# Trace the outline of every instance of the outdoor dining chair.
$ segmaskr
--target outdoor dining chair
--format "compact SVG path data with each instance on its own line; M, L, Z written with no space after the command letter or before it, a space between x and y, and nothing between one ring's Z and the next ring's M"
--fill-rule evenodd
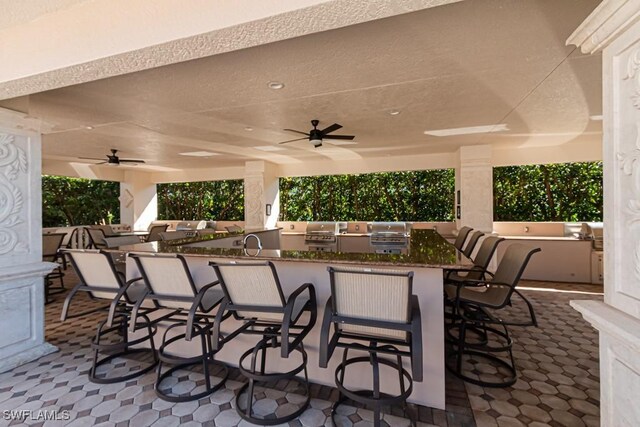
M158 351L159 362L155 387L156 393L161 399L172 402L183 402L201 399L223 387L228 376L228 370L224 364L215 360L215 355L221 347L221 343L212 341L212 330L215 324L215 308L219 307L224 295L217 281L197 286L191 274L185 258L180 255L166 254L139 254L133 253L129 256L134 259L148 290L134 307L133 316L135 320L138 308L142 306L143 301L152 301L160 308L172 310L172 315L164 320L166 325ZM192 367L201 367L204 378L204 385L183 393L173 391L176 376L183 373L189 374ZM194 338L200 339L199 354L189 357L180 355L180 349ZM165 365L171 366L163 372ZM221 316L219 322L226 318Z
M458 234L455 240L454 245L459 251L463 251L464 244L469 234L473 229L473 228L465 226L458 231Z
M86 227L85 229L89 236L90 248L97 249L104 249L108 247L105 240L106 236L103 230L99 228Z
M156 307L146 307L138 311L135 321L138 328L146 330L139 338L129 339L128 329L134 304L143 296L146 289L144 283L139 278L127 281L122 273L118 272L110 255L100 250L68 249L63 251L68 257L80 281L69 293L64 303L61 316L62 321L100 312L108 313L98 324L96 334L91 342L93 353L92 364L88 374L90 382L103 384L127 381L140 376L153 369L158 363L153 338L156 332L156 325L163 317ZM82 310L69 314L72 302L80 292L85 292L97 303L87 310ZM135 356L139 367L113 368L112 362L116 359L124 360ZM78 305L84 307L86 302L78 300ZM148 348L138 346L147 342Z
M512 349L513 343L508 330L508 326L538 326L533 307L526 297L518 290L517 286L528 263L533 255L542 250L521 244L514 244L508 247L494 275L486 271L489 278L472 279L445 285L446 294L453 304L455 321L447 327L447 334L451 342L446 357L446 368L457 376L470 383L486 387L506 387L514 384L518 378ZM515 293L525 302L528 312L526 321L512 312L508 317L500 311L512 305L512 297ZM497 372L503 372L503 378L484 377L481 371L474 367L479 361L491 363ZM473 332L470 336L467 331Z
M147 243L148 242L158 241L161 240L161 233L167 232L166 231L169 225L167 224L162 224L160 225L152 225L149 230L149 233L146 239Z
M476 231L471 234L471 235L468 240L468 241L462 250L463 254L468 258L471 258L474 250L479 240L483 235L484 237L484 233L480 231Z
M264 425L272 425L284 423L296 419L306 410L310 402L309 384L307 370L308 357L304 347L303 341L315 324L317 313L315 287L309 283L303 284L285 298L275 266L270 262L233 262L226 263L211 262L225 294L225 299L218 313L229 311L238 320L245 323L231 335L244 334L257 335L261 337L259 342L240 356L238 366L241 373L248 381L237 391L235 404L237 412L243 419L255 424ZM272 385L285 380L295 380L303 386L304 394L297 408L282 413L275 413L264 416L255 413L256 385L261 384L267 389ZM267 367L267 350L280 348L279 357L287 360L294 351L300 354L302 360L300 364L287 372L268 372ZM305 376L303 380L296 376L303 372ZM244 362L250 358L249 368ZM307 317L306 322L301 319Z
M335 380L340 394L332 409L332 418L336 413L340 404L349 399L374 408L374 423L376 427L381 425L381 407L402 405L414 426L416 417L405 403L413 388L413 381L421 382L423 378L421 316L418 298L412 294L413 272L359 268L344 268L328 267L331 286L331 297L326 303L321 331L319 367L326 368L336 348L343 348L342 362L336 367ZM371 365L373 374L373 390L355 390L347 386L345 379L347 369L354 365ZM397 371L399 393L393 395L389 390L391 384L381 384L380 371L381 364ZM411 364L411 374L403 366L402 357L410 359ZM349 357L350 351L367 352L366 356Z
M66 289L64 285L64 272L62 271L63 265L59 263L63 261L64 259L59 251L66 236L66 233L48 233L42 235L42 243L43 261L55 263L58 265L52 271L45 276L45 303L51 303L50 297L51 295L63 293ZM54 286L54 281L56 280L60 281L58 286Z

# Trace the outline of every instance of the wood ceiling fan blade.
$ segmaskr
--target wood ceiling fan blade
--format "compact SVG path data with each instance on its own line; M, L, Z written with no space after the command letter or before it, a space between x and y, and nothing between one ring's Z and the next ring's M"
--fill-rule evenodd
M305 140L309 139L306 137L304 138L299 138L286 141L280 142L277 144L284 144L297 141Z
M292 132L304 135L309 136L309 133L306 133L301 131L290 129L282 129L285 131Z
M78 157L78 159L89 160L104 161L104 158L94 158L82 157Z
M324 139L331 140L331 139L338 140L352 140L356 137L352 135L329 135L324 138Z
M342 125L335 123L333 125L329 126L321 131L321 132L323 135L327 135L327 134L335 131L343 127L342 126Z
M144 160L128 159L119 159L119 162L122 163L145 163L145 161Z

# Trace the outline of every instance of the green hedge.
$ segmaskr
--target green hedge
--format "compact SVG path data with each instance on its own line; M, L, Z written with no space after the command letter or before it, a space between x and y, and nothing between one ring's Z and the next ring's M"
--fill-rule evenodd
M332 220L355 221L449 221L453 220L454 192L454 170L450 169L420 171L377 173L354 175L340 175L286 178L280 178L280 199L281 219L288 221Z
M158 220L170 220L181 219L192 220L196 219L240 221L244 221L244 191L243 180L225 180L221 181L157 184L158 210Z
M109 223L119 223L120 219L119 204L119 182L103 181L44 175L42 181L43 227L58 227L94 224L102 222Z
M541 165L501 167L494 168L494 221L563 221L567 222L602 221L603 193L603 175L602 162L584 162Z

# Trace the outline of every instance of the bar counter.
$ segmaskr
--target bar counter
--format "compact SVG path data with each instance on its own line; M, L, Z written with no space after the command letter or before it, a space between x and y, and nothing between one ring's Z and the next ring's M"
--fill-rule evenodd
M392 266L451 269L461 269L468 268L473 263L434 230L414 230L411 234L409 248L405 253L394 254L332 252L320 252L280 249L252 249L204 247L204 243L234 237L241 239L245 234L234 234L208 235L162 242L154 242L123 246L112 251L119 252L173 253L191 256L226 258L247 258L277 261L293 261L344 264L363 264L379 266ZM278 229L253 230L249 234L257 234Z
M313 252L281 249L254 249L205 247L225 241L220 235L198 237L179 241L146 243L120 247L114 250L121 256L128 252L183 254L198 288L217 279L214 270L208 265L209 261L226 262L231 258L244 259L271 260L276 267L285 295L288 295L303 283L311 283L315 286L318 303L318 313L323 313L325 303L331 294L327 265L346 264L362 268L387 268L395 270L414 272L413 293L419 299L422 315L423 366L424 380L420 383L414 382L410 402L440 409L445 409L444 322L443 297L443 269L461 269L469 266L471 262L434 230L414 230L411 234L409 249L402 254L350 253ZM334 355L327 369L320 368L318 362L320 335L320 322L318 321L303 343L308 354L309 381L334 387L334 373L341 355ZM215 357L219 360L237 367L238 355L254 345L257 338L248 336L239 336L226 344ZM364 367L359 367L346 375L351 388L370 387L372 373ZM253 230L273 246L277 244L280 230ZM398 373L381 370L381 383L390 386L393 393ZM273 365L268 366L280 372L291 368L299 361L295 360L276 359ZM182 355L191 355L197 351L198 341L190 341L181 346ZM135 265L131 259L127 259L127 278L140 277ZM240 326L231 318L221 324L222 333L229 332ZM231 246L242 245L243 234L226 235ZM163 335L158 331L157 339Z

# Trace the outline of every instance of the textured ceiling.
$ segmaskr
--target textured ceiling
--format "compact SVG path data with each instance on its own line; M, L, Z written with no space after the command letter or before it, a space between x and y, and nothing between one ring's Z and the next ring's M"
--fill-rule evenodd
M43 139L44 158L73 161L78 157L96 157L116 147L123 157L145 158L152 167L180 169L243 165L246 160L263 159L283 164L299 163L315 159L353 160L374 157L452 152L462 145L488 143L498 147L541 147L579 144L601 138L601 122L590 120L590 116L601 114L601 56L585 56L563 42L599 2L595 0L553 1L488 0L463 2L229 53L32 95L27 99L4 100L0 105L23 109L55 125ZM280 146L276 143L296 137L281 129L292 128L307 131L313 118L321 120L321 127L337 122L344 126L340 133L356 134L356 145L312 147L305 141ZM489 125L506 125L507 131L442 137L425 135L423 131ZM219 154L209 158L183 157L177 153L206 150ZM276 92L267 87L268 81L283 81L285 88ZM268 152L254 147L283 148ZM400 110L399 116L387 114L392 110Z
M26 23L44 15L65 9L79 3L87 1L88 0L0 0L0 9L3 13L0 13L0 30L19 24Z

